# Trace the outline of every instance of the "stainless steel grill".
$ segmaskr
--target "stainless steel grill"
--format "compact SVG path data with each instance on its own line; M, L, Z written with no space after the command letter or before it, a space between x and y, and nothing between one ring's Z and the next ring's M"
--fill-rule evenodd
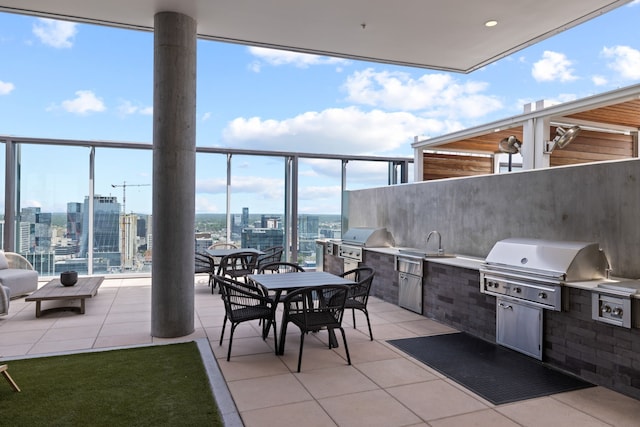
M390 232L385 228L371 228L362 227L358 228L350 228L342 237L342 241L338 247L338 256L347 260L352 260L358 262L362 262L362 252L364 247L390 247L394 245L394 240Z
M496 242L480 269L480 292L496 296L496 342L542 360L542 309L559 311L563 310L562 287L567 282L600 280L608 277L610 268L606 256L597 243L556 241L535 239L511 238Z
M561 286L568 282L597 280L608 277L609 265L607 258L597 243L556 241L535 239L511 238L496 242L481 268L481 292L496 295L503 295L527 301L541 307L561 311Z

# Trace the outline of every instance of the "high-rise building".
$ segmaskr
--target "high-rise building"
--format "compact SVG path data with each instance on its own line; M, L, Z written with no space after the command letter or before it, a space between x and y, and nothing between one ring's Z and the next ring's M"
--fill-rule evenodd
M120 240L119 217L120 219L120 203L117 202L117 197L95 195L93 204L94 212L93 227L94 237L93 248L95 264L99 263L104 265L106 259L106 265L110 268L121 265ZM83 220L80 250L80 257L88 257L89 203L89 197L86 195L83 210Z
M43 213L39 207L23 207L20 213L20 230L21 234L19 237L19 251L22 253L47 253L51 251L51 224L52 218L51 213Z
M298 239L299 243L298 248L299 253L305 256L315 256L316 244L316 240L319 236L319 216L315 215L305 215L299 215L298 220Z
M280 216L268 215L262 215L261 218L260 224L260 228L280 228L282 224L281 222L281 218Z
M83 206L82 203L74 202L69 202L67 205L67 220L65 237L68 239L67 244L64 248L60 247L55 250L71 255L77 255L79 250L79 245L82 235L83 212L82 211Z
M241 246L244 248L254 248L260 250L262 250L272 246L284 246L284 230L276 228L245 228L242 230L241 241Z
M242 227L247 227L249 223L249 208L247 207L243 207L242 212Z

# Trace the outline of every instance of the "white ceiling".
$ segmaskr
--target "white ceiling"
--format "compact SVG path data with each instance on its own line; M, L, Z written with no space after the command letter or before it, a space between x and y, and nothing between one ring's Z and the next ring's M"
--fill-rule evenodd
M152 30L154 13L161 11L182 12L198 20L198 34L203 38L334 56L461 72L469 72L624 4L632 0L321 0L22 0L0 0L0 11L5 11L148 30ZM488 28L483 25L487 20L498 20L498 26Z

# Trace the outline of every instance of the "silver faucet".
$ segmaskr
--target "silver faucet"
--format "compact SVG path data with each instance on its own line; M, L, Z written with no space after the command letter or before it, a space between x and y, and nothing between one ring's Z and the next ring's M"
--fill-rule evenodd
M430 239L433 234L436 234L438 238L438 248L437 253L438 255L442 255L444 254L444 250L442 247L441 240L441 236L439 232L435 230L432 230L427 236L427 246Z

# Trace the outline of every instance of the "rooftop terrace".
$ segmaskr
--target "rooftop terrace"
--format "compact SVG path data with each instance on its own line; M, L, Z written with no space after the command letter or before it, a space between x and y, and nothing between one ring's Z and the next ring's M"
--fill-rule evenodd
M236 330L231 361L226 361L226 342L219 346L218 342L225 310L218 294L211 295L206 276L195 276L195 333L176 339L162 339L149 336L151 311L151 278L107 278L95 298L87 300L87 313L83 315L67 312L57 312L35 319L35 304L21 298L11 301L9 316L0 317L0 353L7 360L69 352L81 352L119 347L199 340L209 344L216 361L210 371L221 374L245 426L279 425L398 426L536 426L540 425L621 426L637 425L640 414L640 402L602 387L596 387L503 405L493 405L391 346L385 340L455 332L449 327L375 298L370 298L369 307L375 341L369 340L364 317L357 317L358 330L352 327L350 315L345 316L346 330L353 365L347 366L343 348L327 349L323 332L306 340L301 374L296 372L298 335L296 328L290 328L285 355L274 356L272 336L263 342L257 323L242 323ZM231 412L226 419L230 426L235 418Z

